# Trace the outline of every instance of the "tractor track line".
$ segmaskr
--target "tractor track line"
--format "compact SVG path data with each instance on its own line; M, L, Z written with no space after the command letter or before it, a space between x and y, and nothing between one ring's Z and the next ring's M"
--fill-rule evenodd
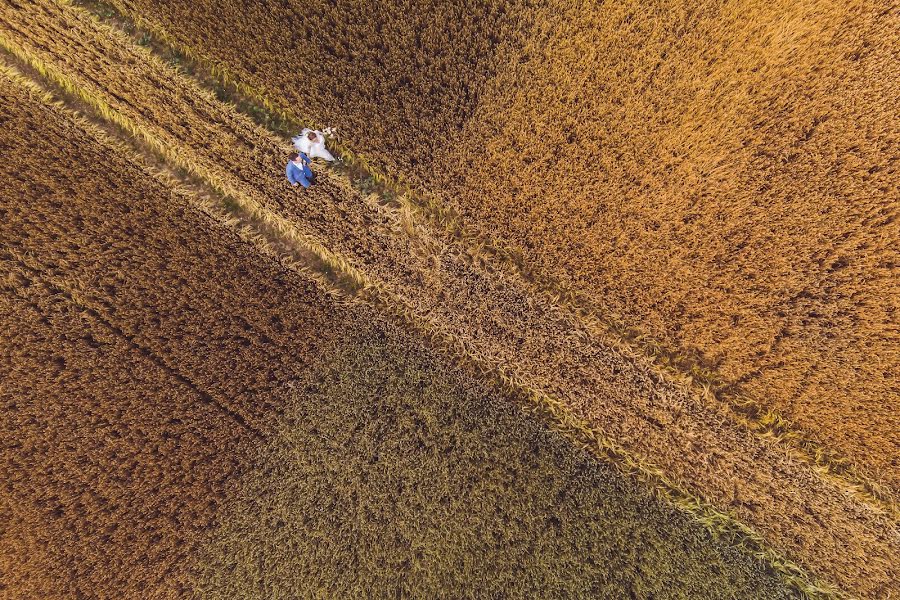
M188 388L204 402L235 422L257 441L263 441L266 436L257 428L239 411L229 406L226 400L215 397L200 387L175 367L147 347L141 344L132 336L113 323L102 313L102 309L96 307L72 287L47 275L45 271L26 257L16 257L4 251L0 258L5 262L11 262L22 271L22 275L33 282L40 281L53 293L62 297L67 302L80 309L103 328L123 341L129 349L150 361L181 384ZM30 302L27 297L17 293L16 295L21 301Z

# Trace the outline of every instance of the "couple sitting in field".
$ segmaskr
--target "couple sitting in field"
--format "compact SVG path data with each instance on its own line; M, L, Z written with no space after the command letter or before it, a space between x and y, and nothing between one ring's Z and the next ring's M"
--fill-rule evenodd
M304 129L299 136L292 138L296 151L290 153L285 175L293 187L301 185L306 188L314 184L315 176L309 167L312 158L321 158L331 163L335 159L325 146L325 134L319 130Z

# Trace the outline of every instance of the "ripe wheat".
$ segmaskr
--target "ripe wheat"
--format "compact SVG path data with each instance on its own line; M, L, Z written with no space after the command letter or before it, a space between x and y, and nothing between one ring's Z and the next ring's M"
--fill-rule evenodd
M812 450L837 470L858 471L882 497L896 497L900 467L900 424L895 381L899 378L898 281L893 277L899 244L896 83L900 70L890 51L900 40L897 11L869 2L721 2L530 3L526 2L378 3L362 19L351 2L286 3L247 13L242 2L113 1L122 11L265 96L272 104L311 121L338 124L347 145L391 175L438 199L470 229L524 260L538 278L561 291L636 344L704 380L765 431L784 434L766 423L790 420L814 442Z
M298 597L314 594L350 596L368 593L428 596L477 592L532 595L556 589L562 595L718 597L721 593L775 599L795 597L766 564L724 540L710 539L704 528L636 482L591 459L505 401L502 392L359 304L339 305L309 280L285 268L200 209L203 205L140 164L142 160L4 70L0 74L0 119L10 160L0 163L4 186L0 196L0 310L3 386L0 396L0 502L3 591L17 598L96 597ZM65 160L47 161L65 146Z

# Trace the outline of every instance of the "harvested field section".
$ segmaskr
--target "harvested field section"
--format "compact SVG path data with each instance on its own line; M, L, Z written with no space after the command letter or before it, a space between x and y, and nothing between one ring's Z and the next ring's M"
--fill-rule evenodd
M403 130L404 140L372 131L370 110L329 91L346 87L345 72L359 55L376 55L383 39L375 24L364 36L349 28L354 13L326 7L310 12L328 20L328 39L298 31L286 4L258 21L244 20L241 12L218 11L221 3L115 0L117 7L258 89L277 104L305 118L342 127L346 142L392 173L407 178L463 214L466 226L519 251L541 276L579 294L602 317L710 374L724 396L744 398L788 417L827 448L847 458L857 471L884 483L886 496L897 495L900 473L897 411L897 282L889 278L900 236L896 215L898 118L895 99L899 68L890 51L900 36L896 12L869 2L691 2L672 1L591 5L551 2L523 7L511 1L502 11L511 20L487 19L491 33L511 43L489 45L490 68L467 70L464 63L442 67L474 91L475 106L459 111L442 102L427 102L416 123ZM300 44L317 84L313 97L297 83L297 66L276 53L281 43ZM385 97L375 123L408 120L409 107ZM390 72L417 91L429 85L429 71L412 68L403 78L394 72ZM405 45L410 66L429 59L429 44ZM340 55L333 47L367 42L366 51ZM486 10L483 5L459 3L461 14ZM237 51L252 40L266 48L258 53ZM490 35L468 32L479 48ZM448 116L473 114L464 127ZM335 68L317 70L323 59Z
M285 190L278 161L283 144L121 36L87 18L82 12L56 3L21 3L18 9L0 13L0 28L5 44L36 64L55 65L66 83L88 93L114 120L124 114L136 135L162 141L167 157L195 168L202 177L287 223L284 231L302 230L323 247L335 248L376 287L383 306L406 313L411 323L480 366L500 373L568 427L574 421L594 451L606 457L611 446L621 467L656 486L673 490L705 520L712 514L708 507L697 508L697 498L712 503L718 510L751 526L780 554L825 579L860 594L881 592L899 581L891 558L900 544L895 524L847 492L846 488L734 423L727 412L675 381L661 377L650 365L586 329L573 315L544 297L529 295L529 289L513 272L497 272L443 239L411 215L355 193L346 181L328 175L310 195ZM198 358L186 355L184 361L192 365ZM783 560L767 554L776 565Z
M480 384L446 368L444 356L423 350L415 340L391 327L360 327L330 346L318 368L305 372L290 387L283 429L259 455L223 514L223 526L215 531L202 551L198 571L204 598L363 597L378 589L405 597L535 597L660 598L783 597L788 593L756 564L716 540L667 503L647 496L645 489L573 449L566 440L543 429ZM292 560L284 562L285 548L292 548Z
M0 428L0 524L2 591L20 599L86 596L105 598L214 596L240 589L239 597L272 597L258 588L303 590L296 573L313 572L332 590L458 594L506 582L528 592L550 586L564 596L589 590L713 599L721 592L758 598L792 597L779 578L749 552L710 537L701 525L531 421L493 389L359 305L339 306L300 277L257 255L225 227L191 208L189 197L168 190L129 155L60 108L0 75L0 120L4 128L4 151L17 158L0 172L9 185L0 197L5 247L0 257L0 322L4 331L0 403L6 416ZM392 567L408 566L418 577L401 584L375 563L360 564L360 545L377 546ZM518 558L532 560L533 578L521 578L520 563L496 560L498 539ZM45 160L65 138L70 158L62 165ZM179 258L185 243L204 272L194 271ZM246 507L246 492L262 491L259 510ZM261 439L233 416L242 413ZM205 311L222 315L218 325L206 320ZM439 535L445 517L453 537ZM249 376L252 369L265 373L266 381ZM302 552L313 544L328 551ZM248 342L256 357L241 353ZM273 313L286 320L279 329Z

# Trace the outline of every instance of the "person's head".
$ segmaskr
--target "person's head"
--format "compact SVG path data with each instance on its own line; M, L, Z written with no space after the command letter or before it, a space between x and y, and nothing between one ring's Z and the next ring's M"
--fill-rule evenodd
M307 138L312 141L315 141L317 136L316 135L314 132L310 132L307 134Z
M300 156L298 152L297 151L293 151L288 155L289 160L293 162L297 160Z

